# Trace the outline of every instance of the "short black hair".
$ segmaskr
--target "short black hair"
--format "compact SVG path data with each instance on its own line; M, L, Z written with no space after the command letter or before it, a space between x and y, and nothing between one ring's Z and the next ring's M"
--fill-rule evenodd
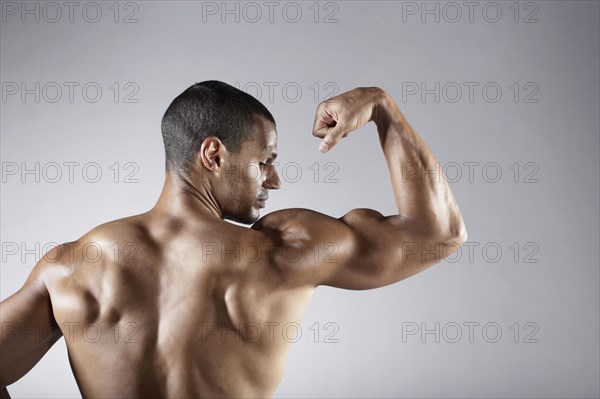
M256 129L253 118L255 114L264 117L275 124L273 116L261 102L252 96L226 83L214 80L195 83L174 99L166 111L161 122L161 128L165 149L167 170L171 168L176 171L185 172L189 169L204 140L209 136L217 136L229 150L235 153L239 152L244 141L254 138Z

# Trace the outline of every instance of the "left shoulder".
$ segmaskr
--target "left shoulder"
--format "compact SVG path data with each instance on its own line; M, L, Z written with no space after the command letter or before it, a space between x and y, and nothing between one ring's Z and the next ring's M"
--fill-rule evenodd
M277 233L287 235L301 236L307 239L320 237L340 233L339 229L344 229L345 224L343 220L345 216L339 219L333 217L316 211L304 208L289 208L270 213L264 216L250 228L268 233Z
M303 208L295 208L281 210L265 215L253 225L252 229L267 235L275 244L274 259L277 269L281 270L294 284L316 286L335 270L350 261L356 249L357 235L345 222L343 217L338 219L319 212Z
M264 216L253 225L251 229L266 231L303 231L309 234L317 236L336 234L350 233L356 225L364 224L365 221L380 221L386 219L381 213L371 209L361 208L353 209L342 216L337 218L312 210L304 208L290 208L273 212Z

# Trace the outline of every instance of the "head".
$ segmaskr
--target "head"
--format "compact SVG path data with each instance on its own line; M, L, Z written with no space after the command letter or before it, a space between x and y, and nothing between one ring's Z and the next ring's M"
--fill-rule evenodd
M225 83L217 81L206 81L195 84L174 99L163 116L161 127L165 148L167 173L184 179L195 187L202 185L206 188L225 218L250 224L259 218L259 210L268 196L268 190L279 188L280 182L273 163L277 153L277 135L275 121L265 106L252 96Z

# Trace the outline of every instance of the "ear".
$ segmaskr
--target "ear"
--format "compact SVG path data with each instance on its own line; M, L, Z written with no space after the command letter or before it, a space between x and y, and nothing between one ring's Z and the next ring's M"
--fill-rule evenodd
M200 150L198 156L201 163L205 168L213 173L216 173L220 167L222 163L223 156L226 149L224 145L220 140L220 139L214 136L208 136L203 142Z

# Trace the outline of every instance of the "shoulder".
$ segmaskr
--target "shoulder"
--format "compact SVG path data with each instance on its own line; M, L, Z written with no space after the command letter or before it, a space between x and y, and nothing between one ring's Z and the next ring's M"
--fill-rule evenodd
M251 228L268 236L275 244L274 259L275 265L297 284L311 284L315 285L336 268L348 263L356 253L359 248L359 234L352 224L365 217L373 218L384 217L377 212L366 209L359 209L353 210L338 218L333 217L313 210L301 208L294 208L277 211L266 215L255 223Z
M339 220L325 214L308 209L302 208L291 208L273 212L264 216L255 223L252 227L253 230L257 230L275 237L282 243L286 244L306 242L319 238L319 236L326 234L329 229L335 226L341 227Z
M132 247L139 248L143 243L147 244L149 240L147 230L141 222L134 217L130 217L107 222L94 227L76 240L62 243L45 253L32 272L33 277L48 283L70 277L87 264L94 264L94 266L100 266L107 263L114 263L124 251L132 252Z
M324 216L323 214L304 208L290 208L272 212L264 216L254 223L251 228L255 230L266 231L282 231L294 227L298 227L303 225L306 223L299 223L303 221L318 219Z
M141 215L137 215L106 222L95 227L81 237L78 241L81 242L96 242L121 241L131 239L137 239L149 237L149 231L147 223Z
M276 211L266 215L257 221L252 227L252 229L268 232L274 232L285 233L289 235L294 232L298 235L309 235L317 237L333 234L348 234L353 230L353 226L367 220L380 220L385 218L382 214L371 209L361 208L353 209L342 216L337 218L313 210L302 208L290 208Z

